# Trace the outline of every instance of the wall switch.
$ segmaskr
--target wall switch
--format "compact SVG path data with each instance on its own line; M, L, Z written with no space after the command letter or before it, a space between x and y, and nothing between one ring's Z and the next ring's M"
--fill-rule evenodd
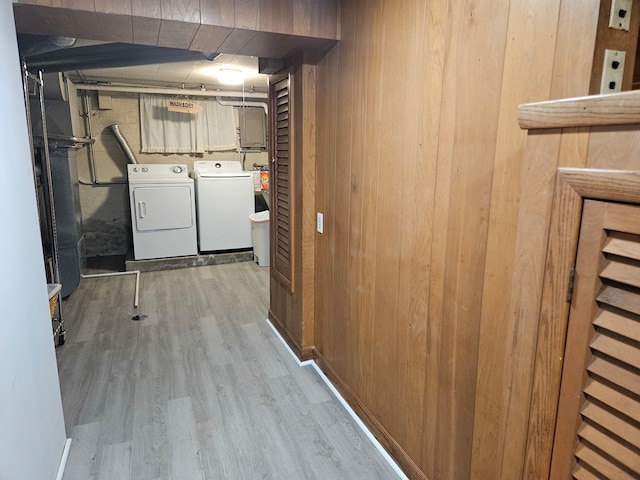
M600 91L601 94L619 92L621 91L624 70L626 53L622 51L605 49L605 51L602 75Z
M319 212L317 212L317 232L319 233L323 233L323 214Z
M631 12L632 0L612 0L609 23L609 28L626 31L629 31Z

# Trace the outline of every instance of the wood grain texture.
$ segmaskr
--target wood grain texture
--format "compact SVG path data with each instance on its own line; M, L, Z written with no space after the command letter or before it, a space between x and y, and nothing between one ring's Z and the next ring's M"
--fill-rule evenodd
M561 0L556 44L558 48L554 53L553 79L549 99L559 99L587 95L592 68L599 13L600 0Z
M288 33L293 31L293 0L260 0L260 30L269 32Z
M589 139L588 132L549 132L556 142L538 155L525 156L525 136L514 123L518 102L529 99L588 93L597 6L593 1L582 12L575 1L553 2L509 1L497 9L485 2L424 4L407 0L400 9L382 3L353 1L341 3L341 41L320 63L318 89L317 210L325 213L325 233L316 242L316 352L380 427L379 432L399 459L409 458L430 478L517 478L522 475L547 236L558 161L584 165ZM388 86L389 70L402 71L402 92ZM473 90L463 78L496 88ZM401 62L392 56L400 50L406 53ZM482 115L482 126L469 122ZM388 391L394 393L393 409ZM536 145L546 144L539 136Z
M316 104L317 70L315 66L303 64L300 68L299 76L301 81L302 101L302 113L301 128L302 138L301 153L303 161L300 171L299 186L302 200L301 217L301 238L299 243L301 250L301 261L297 264L300 270L298 275L302 284L298 290L300 296L302 325L301 342L303 349L311 350L314 344L315 302L315 255L316 217L315 198L316 190L315 186L316 178L316 140L315 136L316 118Z
M212 25L228 27L234 27L234 13L235 9L233 0L200 0L201 16L201 23L204 25Z
M636 91L572 98L520 105L518 112L519 123L522 129L532 129L589 126L626 125L640 123L640 94Z
M260 8L260 0L234 0L234 24L236 28L255 30L259 30L261 9Z
M511 2L506 52L493 180L480 332L479 361L474 425L474 452L472 460L472 475L478 478L517 478L521 473L521 466L515 460L523 457L526 441L525 437L513 438L508 432L525 430L527 425L534 346L530 340L537 330L538 297L542 287L543 258L546 235L545 221L549 216L556 164L554 156L532 158L525 155L525 137L520 133L513 121L513 114L521 98L542 98L548 91L552 75L553 57L544 55L554 49L558 10L557 1L533 1ZM535 49L525 62L519 53L529 45ZM502 462L496 462L490 451L503 451ZM531 279L527 283L515 280L523 278ZM521 201L525 210L521 215ZM505 365L504 358L512 358ZM510 405L503 409L497 405Z
M638 165L636 160L640 155L640 138L638 125L628 125L630 126L606 127L591 127L590 132L587 163L590 168L599 169L635 170Z
M581 199L566 182L558 178L554 195L553 209L551 218L540 315L540 324L537 336L537 346L533 384L528 439L525 461L524 479L548 478L551 455L551 438L554 429L565 336L566 332L566 322L555 320L567 318L568 312L566 297L569 271L573 266L575 256L571 253L576 246L581 208Z
M606 212L605 203L586 201L583 208L583 218L581 225L578 254L575 267L578 283L575 301L571 303L570 315L567 330L568 340L563 354L564 364L559 401L552 460L549 478L568 478L575 464L573 453L575 445L575 436L579 418L578 411L583 401L582 390L587 349L585 348L592 334L591 319L597 308L594 298L600 283L598 279L598 269L599 263L596 256L600 251L603 238L602 225Z

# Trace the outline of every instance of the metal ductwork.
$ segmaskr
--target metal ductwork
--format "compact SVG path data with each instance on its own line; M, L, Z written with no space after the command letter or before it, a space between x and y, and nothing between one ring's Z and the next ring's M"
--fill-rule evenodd
M189 61L206 60L213 61L218 53L192 51L170 48L114 43L69 48L65 48L29 56L24 55L27 66L30 70L42 70L46 72L57 72L120 67Z
M68 37L56 36L45 36L26 34L18 34L18 41L21 58L44 54L49 52L71 47L77 44L77 39Z
M129 145L127 141L121 132L117 124L113 124L109 126L109 127L125 154L129 161L129 163L136 164L138 163L134 154Z

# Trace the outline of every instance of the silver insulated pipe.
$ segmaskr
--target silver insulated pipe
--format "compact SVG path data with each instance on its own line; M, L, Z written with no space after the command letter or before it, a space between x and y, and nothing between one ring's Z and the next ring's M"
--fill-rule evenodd
M119 144L127 157L129 161L129 163L136 164L138 163L133 152L130 147L127 141L124 137L119 128L119 125L115 124L109 125L109 127L114 135Z

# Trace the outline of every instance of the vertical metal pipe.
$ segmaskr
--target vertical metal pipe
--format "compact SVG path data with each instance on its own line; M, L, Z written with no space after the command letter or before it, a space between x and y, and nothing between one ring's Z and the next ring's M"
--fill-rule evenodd
M86 133L91 141L93 138L91 120L91 116L88 99L88 92L85 90L83 93L83 114L85 121L85 127ZM97 185L98 183L95 160L93 145L93 142L89 142L88 147L88 154L90 166L90 176L92 184Z
M51 167L51 163L49 151L47 125L44 98L43 79L42 70L38 75L38 89L40 105L42 125L44 160L45 174L46 174L49 205L49 211L51 220L52 242L53 251L54 279L55 283L61 283L60 279L59 258L59 248L57 236L57 228L52 180Z

